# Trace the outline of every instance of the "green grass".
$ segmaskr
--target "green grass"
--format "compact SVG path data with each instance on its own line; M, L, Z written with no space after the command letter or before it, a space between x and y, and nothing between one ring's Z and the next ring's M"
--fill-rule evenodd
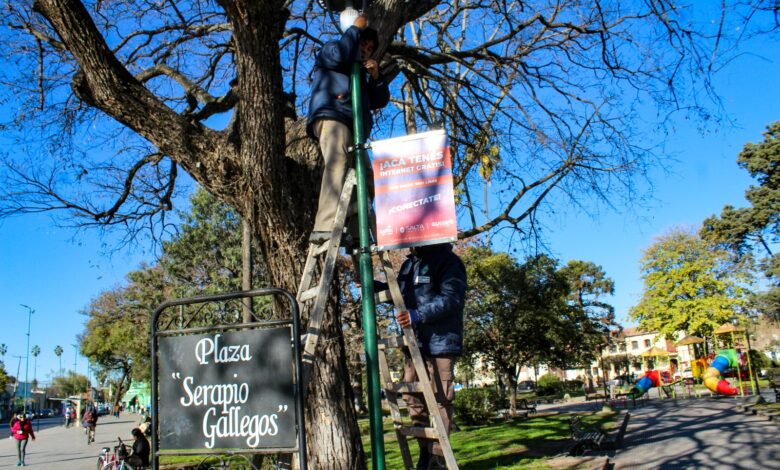
M552 413L548 414L541 413L528 419L523 418L507 421L501 421L479 426L461 426L460 431L453 433L450 438L459 467L464 470L511 469L552 469L546 462L556 455L566 450L569 444L569 426L567 421L571 414ZM390 419L384 419L383 424L386 469L403 469L403 463L396 437ZM607 430L615 426L617 414L585 413L580 415L584 423ZM369 424L367 420L361 420L360 423L364 447L370 458ZM418 447L414 439L409 439L411 453L415 462L417 457Z

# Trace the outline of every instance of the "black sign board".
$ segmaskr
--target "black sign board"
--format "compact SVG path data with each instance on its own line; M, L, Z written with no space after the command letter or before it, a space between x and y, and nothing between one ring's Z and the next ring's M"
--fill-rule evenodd
M160 404L158 426L159 448L172 450L263 449L297 449L294 372L294 363L291 327L283 327L237 331L213 331L203 334L160 337L159 342L159 398Z

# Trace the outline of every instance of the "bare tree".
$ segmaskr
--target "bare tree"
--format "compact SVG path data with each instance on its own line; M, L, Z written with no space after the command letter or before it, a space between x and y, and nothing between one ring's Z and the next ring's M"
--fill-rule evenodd
M1 129L14 150L1 157L0 216L50 211L62 225L121 229L127 243L146 233L157 239L173 228L169 213L190 179L235 208L251 225L272 284L295 290L303 263L321 169L317 150L303 131L309 67L316 48L335 31L312 1L176 0L4 0L2 36L7 67L2 74L4 105L14 110ZM594 197L611 204L638 196L636 181L653 161L652 140L637 132L636 120L652 109L660 115L677 110L697 115L708 112L708 78L723 51L731 51L736 39L724 34L736 24L775 31L777 8L769 3L732 1L706 11L692 11L696 2L679 6L667 0L637 2L503 1L375 0L367 11L380 35L383 73L394 78L395 108L382 112L379 135L444 124L453 139L459 201L469 223L464 237L506 227L526 236L534 236L536 213L546 201L579 203ZM336 293L313 376L306 415L313 468L360 468L365 463L353 409ZM490 189L494 200L490 211L474 196Z

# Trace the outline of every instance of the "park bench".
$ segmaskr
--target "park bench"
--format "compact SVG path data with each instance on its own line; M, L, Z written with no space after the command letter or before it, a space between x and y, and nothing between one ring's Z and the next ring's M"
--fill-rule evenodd
M602 443L607 436L604 432L598 429L584 425L579 416L572 416L569 420L571 439L575 442L569 451L569 455L576 456L582 455L586 452L596 450L600 450Z
M536 413L537 411L536 404L531 403L526 399L520 399L517 405L517 410L524 412L527 417L531 413Z
M569 423L571 432L571 437L574 442L569 451L569 455L576 456L583 455L585 452L599 450L617 450L621 448L630 417L630 413L625 413L622 421L619 427L614 432L606 433L596 428L583 425L580 416L575 416L569 419Z
M607 396L599 392L589 393L586 392L585 396L585 400L587 401L596 400L602 400L602 401L606 400Z
M534 405L535 406L541 403L549 403L547 404L553 403L558 399L558 395L547 395L543 396L538 396L533 399L533 403Z
M621 448L623 444L623 440L628 424L630 417L630 413L625 413L622 421L617 430L607 434L601 445L601 450L617 450Z

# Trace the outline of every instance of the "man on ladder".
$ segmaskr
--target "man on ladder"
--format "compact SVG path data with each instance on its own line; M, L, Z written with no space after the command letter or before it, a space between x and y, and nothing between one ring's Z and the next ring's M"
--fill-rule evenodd
M350 89L350 68L355 61L362 62L362 96L364 109L373 110L382 108L389 103L389 88L379 72L378 62L371 57L378 47L378 36L376 31L368 27L366 16L360 15L355 19L354 24L345 31L339 40L326 43L316 58L312 74L313 82L307 124L307 133L319 142L325 165L321 186L319 203L313 232L310 237L310 242L324 242L330 238L332 225L347 171L353 160L348 150L353 140L352 130L353 113ZM366 133L370 132L373 122L371 112L363 112L363 123ZM371 178L365 178L370 185ZM366 168L370 169L371 165L367 163Z
M451 244L446 243L412 248L397 277L407 311L397 312L397 321L402 328L413 327L430 379L445 429L448 435L452 424L454 389L454 366L463 349L463 314L466 286L466 271L461 259L453 252ZM416 470L431 470L446 469L441 447L438 441L418 439L420 450ZM406 401L413 426L429 427L429 415L424 402L418 395L406 394L402 397ZM411 360L407 355L404 371L404 382L416 382L418 378Z

